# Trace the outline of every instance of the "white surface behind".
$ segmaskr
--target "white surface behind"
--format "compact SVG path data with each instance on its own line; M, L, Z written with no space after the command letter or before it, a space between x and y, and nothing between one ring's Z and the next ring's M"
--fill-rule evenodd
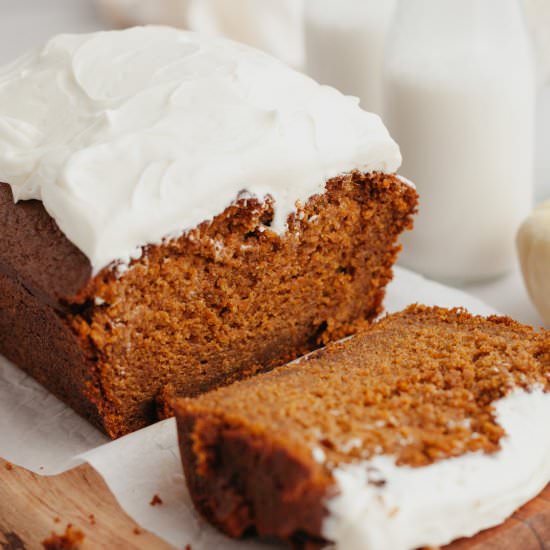
M0 63L9 62L29 48L39 45L55 34L67 32L90 32L107 28L96 13L94 0L0 0Z

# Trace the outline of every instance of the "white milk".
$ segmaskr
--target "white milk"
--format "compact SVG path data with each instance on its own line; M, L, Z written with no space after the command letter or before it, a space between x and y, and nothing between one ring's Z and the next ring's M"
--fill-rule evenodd
M305 20L306 72L321 83L332 85L347 94L359 97L363 108L369 111L380 113L382 105L382 71L385 37L395 8L395 0L307 0Z
M530 210L533 190L535 83L531 51L520 5L517 0L399 0L396 17L388 38L389 46L385 63L385 122L402 149L404 162L401 173L415 182L421 197L420 212L413 232L404 237L402 263L434 278L454 281L480 280L497 276L512 268L515 257L514 238L520 224Z

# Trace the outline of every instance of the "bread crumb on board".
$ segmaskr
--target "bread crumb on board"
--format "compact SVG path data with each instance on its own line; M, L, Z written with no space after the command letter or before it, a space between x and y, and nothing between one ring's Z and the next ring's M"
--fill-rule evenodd
M54 532L42 542L43 550L79 550L85 537L83 532L69 523L66 528L64 533L61 536Z
M163 502L161 498L160 498L158 494L155 494L151 500L150 503L151 506L155 506L163 504Z

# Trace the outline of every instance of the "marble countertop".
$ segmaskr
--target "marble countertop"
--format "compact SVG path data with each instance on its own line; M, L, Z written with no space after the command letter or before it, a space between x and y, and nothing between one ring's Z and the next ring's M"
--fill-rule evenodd
M54 34L62 32L89 32L107 27L95 11L95 1L89 0L0 0L0 64L10 61L28 48L41 43ZM484 283L464 285L461 288L502 312L515 318L520 321L540 327L543 322L528 298L518 267L512 273L500 279ZM546 182L539 182L537 189L537 199L550 198L550 179ZM548 145L545 150L550 150L550 137Z

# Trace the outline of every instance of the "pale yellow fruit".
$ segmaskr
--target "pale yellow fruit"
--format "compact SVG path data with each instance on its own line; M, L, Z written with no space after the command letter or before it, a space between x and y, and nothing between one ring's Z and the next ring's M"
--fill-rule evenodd
M531 215L523 224L518 232L517 243L520 261L524 279L530 296L546 324L550 326L550 200L535 209Z

